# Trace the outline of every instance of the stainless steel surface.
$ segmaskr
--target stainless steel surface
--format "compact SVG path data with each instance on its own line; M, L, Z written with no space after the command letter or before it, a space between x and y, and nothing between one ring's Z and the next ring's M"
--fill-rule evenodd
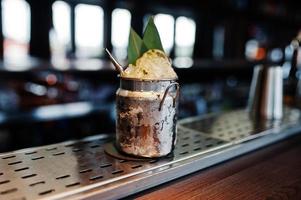
M212 114L201 118L197 117L180 121L178 129L178 140L173 154L165 158L151 160L146 162L136 161L128 161L111 157L104 153L104 144L113 140L104 134L79 141L73 141L35 148L21 150L9 153L0 154L0 199L8 200L13 199L84 199L114 199L123 197L193 172L264 146L301 132L300 112L296 110L286 110L284 120L276 123L269 121L265 123L257 123L249 120L248 113L241 110L226 113Z
M191 118L182 120L180 124L188 129L198 131L208 136L230 142L239 143L265 135L270 134L271 130L285 127L290 125L296 123L296 119L300 118L300 114L299 110L285 109L284 119L280 120L270 120L256 119L250 116L247 111L243 110L238 110L225 113L221 114L214 114L209 117L208 116Z
M279 66L266 67L261 65L254 67L253 77L251 85L249 97L248 108L251 114L255 118L278 119L281 119L283 115L283 87L282 68Z
M116 143L120 150L128 154L143 157L161 157L170 153L174 147L176 134L177 110L179 90L179 84L173 80L159 80L155 81L123 80L121 77L121 83L116 95L116 100L117 104L116 109L117 118L116 125Z
M262 76L263 66L261 65L259 65L254 67L252 79L250 87L248 102L248 109L253 117L256 117L257 114L259 114L255 112L258 111L260 96L259 96L261 88L260 87L262 80Z

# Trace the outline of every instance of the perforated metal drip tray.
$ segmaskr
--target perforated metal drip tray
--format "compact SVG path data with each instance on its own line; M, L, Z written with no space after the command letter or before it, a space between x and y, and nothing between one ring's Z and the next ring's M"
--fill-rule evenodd
M113 140L107 135L102 135L91 137L81 141L74 141L41 147L22 150L0 155L0 199L28 200L35 199L81 199L85 198L108 199L114 199L124 197L129 195L218 163L298 133L301 129L300 118L300 111L287 109L284 118L281 122L257 122L250 120L247 113L242 110L210 115L200 118L199 117L186 119L179 122L178 131L178 139L174 154L162 159L143 161L128 161L111 157L104 152L104 144Z

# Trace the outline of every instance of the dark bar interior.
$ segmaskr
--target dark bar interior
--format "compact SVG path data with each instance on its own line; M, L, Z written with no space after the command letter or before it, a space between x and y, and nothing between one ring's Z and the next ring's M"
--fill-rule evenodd
M301 104L300 72L301 62L301 1L256 0L192 1L167 0L163 1L112 0L1 0L0 21L0 199L38 199L43 197L51 199L116 199L120 198L137 199L227 199L275 199L279 192L289 199L301 199L301 161L297 154L301 152L300 144L301 120L297 117ZM110 159L106 157L106 162L97 157L93 146L103 146L106 142L114 140L116 129L116 92L120 85L119 76L105 51L106 47L123 67L128 65L128 51L130 29L131 27L141 36L151 15L158 30L164 50L172 62L172 66L177 75L180 87L177 138L174 157L170 156L154 165L159 171L152 171L154 177L145 179L146 183L135 190L133 183L139 184L139 177L128 182L122 179L113 189L108 186L90 182L106 175L93 174L88 181L84 178L70 182L64 187L73 192L73 184L79 188L89 185L98 184L93 190L69 195L57 189L39 190L38 197L28 191L28 196L19 196L5 186L4 177L9 170L2 162L10 161L5 157L13 156L23 159L22 152L40 152L40 146L50 145L47 149L72 146L72 152L86 150L91 147L96 156L83 155L94 166L98 159L104 169ZM200 157L189 157L190 150L178 150L191 144L185 140L185 134L189 129L192 138L197 130L205 140L186 139L196 146L195 141L201 141L203 147L193 147L197 153L191 155ZM124 158L128 162L135 162L130 168L146 167L141 160L128 161ZM224 136L224 129L237 132L237 137ZM48 156L46 146L39 157L32 157L33 160ZM231 176L231 168L236 175L231 182L222 176ZM259 181L250 175L266 178L276 180ZM167 172L160 177L162 165L168 166ZM240 112L248 112L246 108L252 108L251 118ZM184 167L183 158L195 160ZM209 154L210 150L223 152L220 156ZM247 184L247 180L253 181L260 189ZM284 187L292 187L296 193L289 193ZM53 171L53 178L60 181L58 174ZM123 174L116 167L116 171L112 170L112 174ZM276 174L277 168L280 173L287 173L286 177ZM273 172L268 170L272 164L276 166ZM255 167L262 168L262 174L256 171ZM281 134L265 135L274 131ZM26 182L26 187L35 183ZM279 108L281 117L277 119ZM214 141L207 145L206 140ZM234 146L241 143L247 146ZM70 144L71 140L80 142ZM12 163L20 161L13 158ZM90 169L78 167L84 171ZM261 120L263 116L270 119ZM108 177L109 182L115 178ZM181 162L177 170L177 162ZM198 153L202 149L204 154ZM61 150L68 155L68 151Z

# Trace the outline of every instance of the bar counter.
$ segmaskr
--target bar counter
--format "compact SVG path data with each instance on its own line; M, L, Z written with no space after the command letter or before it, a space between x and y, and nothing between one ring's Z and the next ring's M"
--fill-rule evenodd
M148 200L157 199L176 199L180 200L195 199L206 199L210 200L223 199L267 199L271 200L282 199L301 200L301 136L295 136L295 137L282 141L240 157L225 162L165 184L143 192L129 198L130 199Z
M298 145L301 140L301 110L285 107L283 120L260 120L252 118L246 110L242 109L210 114L179 120L177 130L177 141L173 153L163 158L150 158L152 159L130 157L118 152L114 145L114 137L109 134L102 134L75 141L70 141L44 146L25 149L0 154L0 199L14 200L43 199L118 199L122 198L163 199L187 199L191 198L204 199L255 199L267 197L274 199L283 193L287 197L292 198L288 195L299 195L301 174L300 170L301 160L299 156L301 149ZM277 143L276 145L265 147Z

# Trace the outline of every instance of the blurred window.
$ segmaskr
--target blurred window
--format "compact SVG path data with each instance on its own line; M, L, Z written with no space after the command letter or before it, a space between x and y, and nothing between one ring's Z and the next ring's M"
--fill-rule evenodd
M2 0L2 16L3 24L4 46L4 59L23 59L27 57L28 53L29 44L30 36L30 8L28 4L25 0Z
M178 67L183 68L191 67L193 63L192 59L195 41L196 24L194 20L190 18L182 16L181 16L176 19L175 44L175 56L174 65Z
M103 51L103 25L104 21L103 16L103 9L99 6L83 4L78 4L75 8L75 32L76 54L79 57L93 57L100 56Z
M224 43L225 31L224 27L219 25L215 27L213 37L213 57L217 59L222 59L224 55Z
M127 53L128 40L129 36L129 32L131 24L131 15L129 11L125 9L122 9L118 8L113 10L112 15L112 36L111 40L113 47L113 51L117 59L121 60L126 59Z
M61 57L59 56L65 57L66 52L70 49L71 35L71 28L70 11L70 7L66 2L62 1L55 1L52 6L53 19L53 28L50 32L50 43L53 57Z
M175 53L177 57L184 56L186 56L191 57L193 53L193 49L195 41L195 37L196 25L194 20L193 19L181 16L176 19L176 32L175 37L176 49Z
M154 21L158 29L164 50L168 55L172 49L174 45L174 25L175 21L173 16L172 15L164 14L158 14L154 16Z

